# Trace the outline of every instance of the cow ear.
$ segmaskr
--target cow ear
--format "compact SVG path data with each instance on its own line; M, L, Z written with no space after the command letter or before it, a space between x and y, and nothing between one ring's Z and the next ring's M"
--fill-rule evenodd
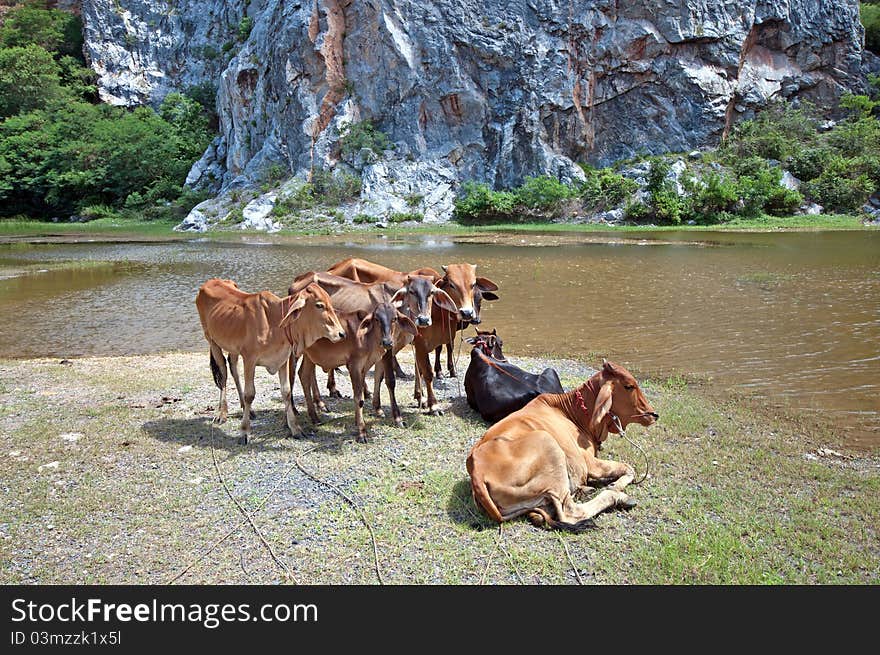
M433 302L443 309L452 313L458 313L458 308L453 299L443 290L437 287L434 287L435 293L434 292Z
M612 383L609 381L602 385L597 395L594 405L593 411L590 422L591 429L595 432L599 430L606 417L611 410L613 398L612 389Z
M285 315L280 322L280 326L283 327L290 322L295 321L299 316L306 303L305 295L301 293L293 302Z
M477 277L476 280L477 285L484 294L484 299L491 299L486 296L485 292L499 291L499 287L493 282L487 278L481 277ZM497 299L497 295L496 297L493 299Z
M397 316L397 320L400 327L403 331L408 333L414 336L417 336L418 330L414 322L408 317L398 312Z
M408 281L406 285L394 293L394 295L390 298L389 303L393 306L398 309L403 306L405 297L408 291Z
M373 314L369 314L362 319L357 330L358 334L365 334L369 331L372 326L373 318Z
M497 328L493 328L492 334L493 336L497 336Z
M471 345L475 345L478 338L474 337L467 337L464 341Z

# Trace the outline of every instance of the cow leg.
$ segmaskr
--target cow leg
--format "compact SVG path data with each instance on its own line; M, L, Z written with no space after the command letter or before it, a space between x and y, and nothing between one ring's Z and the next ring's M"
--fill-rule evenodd
M243 412L244 402L244 397L238 367L238 363L239 355L230 353L227 357L229 368L233 378L241 406ZM255 418L255 414L252 410L249 418L254 419Z
M448 377L457 377L456 372L453 356L454 345L454 341L446 344L447 354L447 363Z
M393 368L392 358L386 354L381 363L384 372L380 378L380 381L383 377L389 393L392 418L396 427L406 427L401 415L400 409L396 400L396 377ZM375 368L379 370L379 365ZM376 388L378 393L378 385Z
M291 435L296 438L303 436L297 422L296 415L293 409L293 402L289 371L290 362L288 360L278 371L282 400L284 405L285 419Z
M373 387L372 406L375 417L384 418L385 414L381 406L381 384L385 376L385 365L386 353L381 360L374 365L373 370Z
M222 351L218 345L210 343L210 366L215 384L220 391L220 397L218 403L218 410L213 420L214 424L222 424L227 420L228 410L228 406L226 393L227 375L227 363L223 356Z
M364 395L365 380L363 372L360 367L350 362L347 367L349 371L353 392L353 397L355 405L355 421L358 434L357 441L361 443L366 443L368 438L365 421L363 417Z
M434 372L436 378L440 378L442 374L442 370L440 362L441 355L442 349L442 345L435 348L434 359Z
M328 394L329 398L342 398L342 394L338 391L335 379L335 369L331 369L331 370L328 374L327 384ZM326 411L326 408L323 410Z
M304 357L299 369L298 373L304 392L305 400L307 408L307 412L312 423L317 425L319 422L315 406L315 395L317 395L317 388L315 376L315 365L308 357Z
M417 408L422 409L422 401L421 380L422 376L419 365L419 357L418 350L414 345L413 350L415 354L414 373L414 388L413 397L416 402Z
M252 431L251 424L252 404L255 398L255 386L254 382L255 378L256 360L252 358L244 357L243 361L244 365L244 400L240 430L239 444L247 444Z
M290 401L290 405L292 412L297 417L299 413L293 400L293 390L295 386L296 367L298 359L298 357L292 353L291 354L288 360L288 365L287 369L288 373L288 380L291 394Z
M431 367L428 352L417 352L417 361L418 369L423 372L427 396L427 409L429 414L437 416L444 414L438 407L436 398L433 387L433 371Z
M588 457L587 464L589 475L588 480L590 484L599 485L603 486L608 484L610 489L622 490L632 482L635 477L635 473L632 467L625 463Z

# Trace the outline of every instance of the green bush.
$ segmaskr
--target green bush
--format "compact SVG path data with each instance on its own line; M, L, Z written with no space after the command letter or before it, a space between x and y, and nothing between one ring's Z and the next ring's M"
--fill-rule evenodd
M48 8L46 1L32 1L12 9L6 14L0 27L0 47L4 48L25 47L29 45L37 45L45 50L57 53L58 57L69 56L82 60L83 37L81 19L72 13Z
M851 169L849 160L839 156L835 156L828 163L820 176L803 184L804 193L828 210L840 212L849 212L856 211L863 205L867 198L875 189L875 185L865 173L855 174Z
M41 109L65 96L65 92L61 85L61 68L49 52L37 45L32 44L25 46L0 49L0 119L24 112Z
M485 184L470 181L463 184L460 195L454 202L454 214L458 220L465 222L473 222L511 218L516 204L516 197L515 193L504 191L494 192Z
M241 18L237 27L237 36L238 40L243 42L248 39L255 23L252 17L245 16Z
M626 203L624 209L624 216L627 220L635 222L640 222L649 216L651 212L651 208L643 202L630 198Z
M799 150L812 144L816 139L818 122L811 107L795 107L780 103L767 108L753 119L744 121L734 126L721 149L722 161L732 165L737 159L756 156L762 158L783 161L797 154Z
M693 187L690 216L700 222L718 222L718 217L732 210L739 199L739 191L736 181L727 176L711 170L696 183Z
M593 208L609 208L617 206L629 198L638 188L637 183L633 180L626 178L609 168L596 169L584 164L580 165L585 174L585 179L580 185L577 192L582 199L586 207Z
M806 148L792 157L788 164L789 171L799 180L806 181L819 177L824 169L825 164L833 154L833 150L824 145L817 145L817 146Z
M364 213L359 213L353 217L353 223L358 224L375 223L378 219L374 216Z
M563 201L575 196L574 190L557 179L547 176L540 176L536 177L527 177L524 183L514 191L515 203L525 208L536 210L541 210L548 213L555 214L559 209Z
M338 205L355 200L360 196L362 188L362 182L360 177L340 171L322 171L313 171L312 178L312 193L320 204L331 206Z
M367 120L356 123L349 123L342 128L340 135L341 152L348 157L358 154L363 148L371 151L377 156L381 157L383 151L390 148L390 140L386 134L375 127L371 121Z

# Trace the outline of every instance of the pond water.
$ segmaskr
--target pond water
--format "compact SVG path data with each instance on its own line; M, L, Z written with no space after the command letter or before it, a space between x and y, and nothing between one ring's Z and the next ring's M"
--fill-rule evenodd
M245 290L269 289L281 294L295 275L308 270L322 270L348 256L363 257L400 270L465 261L479 265L478 272L499 284L501 300L483 306L484 327L497 327L507 351L518 354L549 353L579 356L595 365L603 355L641 372L694 374L711 378L716 386L756 392L799 411L819 413L836 422L849 446L869 448L880 444L880 231L802 233L670 233L566 236L516 235L467 237L423 236L400 238L365 237L319 242L295 238L251 237L220 241L203 239L150 243L69 242L0 244L0 358L147 353L171 350L206 350L193 300L200 283L211 277L233 278Z

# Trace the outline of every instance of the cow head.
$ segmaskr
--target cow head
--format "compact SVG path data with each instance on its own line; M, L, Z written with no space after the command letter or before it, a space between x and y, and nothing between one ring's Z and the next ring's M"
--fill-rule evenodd
M476 265L468 264L450 264L442 267L444 274L437 286L448 292L458 307L458 319L470 323L479 324L481 320L479 313L482 300L495 300L499 297L494 293L499 287L489 279L476 276ZM479 300L476 299L475 295L479 293Z
M466 342L477 348L487 356L500 360L504 359L502 349L503 341L497 334L496 328L490 332L477 330L477 335L473 337L467 337Z
M374 334L383 349L388 350L394 346L396 336L402 332L411 335L410 341L417 333L417 328L411 319L400 312L390 303L379 303L371 313L362 320L358 329L358 340L366 340L369 335Z
M648 427L660 417L645 397L633 375L623 367L603 360L603 368L586 384L597 389L595 401L590 420L590 425L594 434L604 434L603 426L615 433L619 432L613 417L618 418L623 428L634 422Z
M330 297L325 290L313 281L296 294L289 297L290 304L280 323L281 327L290 330L297 330L307 348L319 339L325 338L332 342L338 342L345 338L346 334L332 305Z
M432 303L452 313L457 312L457 306L451 297L442 289L437 287L430 277L418 275L407 275L405 285L392 296L391 302L395 307L402 308L407 315L415 317L416 326L422 327L431 326L431 317Z

